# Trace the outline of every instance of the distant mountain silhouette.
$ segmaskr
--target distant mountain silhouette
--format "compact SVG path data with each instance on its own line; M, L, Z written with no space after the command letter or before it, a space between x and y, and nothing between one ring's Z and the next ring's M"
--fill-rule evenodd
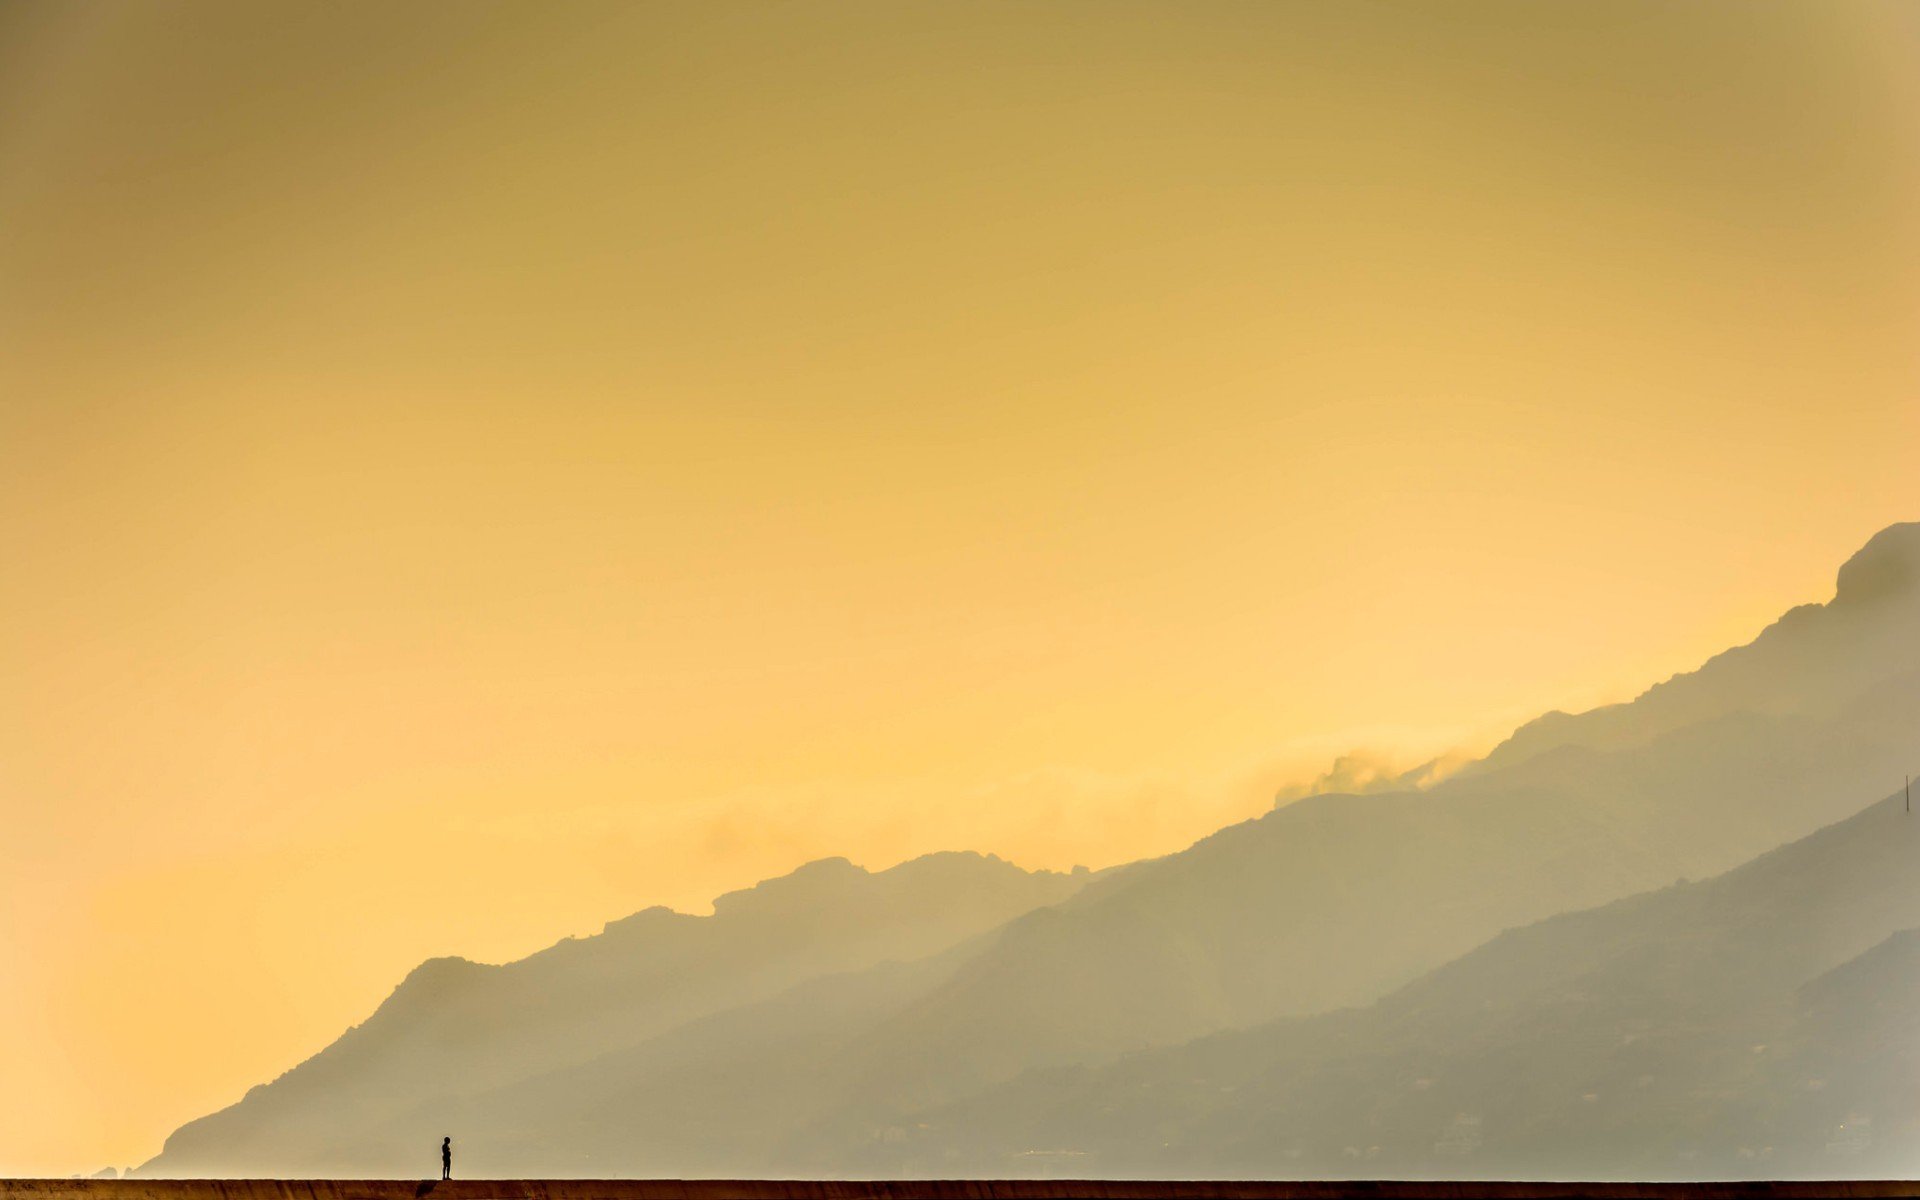
M1527 724L1466 774L1497 771L1524 758L1570 746L1609 750L1642 745L1656 737L1731 712L1784 716L1836 715L1883 684L1911 675L1920 664L1920 623L1912 619L1920 610L1920 521L1894 525L1878 533L1840 568L1833 601L1793 608L1749 644L1722 653L1697 670L1660 683L1630 703L1605 706L1576 716L1554 711Z
M177 1130L147 1173L270 1173L294 1170L349 1175L412 1170L425 1152L412 1143L383 1159L373 1148L392 1138L391 1121L432 1098L468 1092L599 1057L708 1014L752 1003L818 976L935 954L1036 907L1066 898L1086 877L1022 870L995 857L947 852L928 856L873 874L843 859L825 859L715 901L713 916L698 918L655 907L611 923L597 936L567 940L519 962L491 967L453 958L431 960L412 972L368 1020L272 1083L252 1089L240 1103Z
M938 902L913 911L885 953L795 951L779 934L673 941L663 931L700 920L656 911L632 919L678 948L668 970L653 940L601 935L504 968L428 963L371 1020L279 1082L175 1134L149 1173L326 1171L377 1175L418 1157L416 1134L458 1120L466 1169L476 1174L921 1173L992 1161L994 1173L1073 1173L1096 1161L1115 1171L1150 1151L1157 1128L1127 1123L1118 1056L1376 1001L1509 929L1729 868L1846 815L1899 780L1920 750L1920 524L1886 530L1843 567L1834 601L1793 610L1755 639L1622 705L1532 721L1481 762L1426 790L1308 798L1213 835L1181 853L1111 871L1079 890L1055 876L1008 887L1004 911L942 923ZM995 1141L1003 1130L970 1114L969 1100L1022 1113L1049 1070L1092 1081L1069 1101L1089 1121L1108 1120L1137 1144L1052 1158L1045 1143ZM1455 1165L1495 1141L1484 1116L1436 1139ZM765 884L763 930L780 929L790 898ZM851 887L834 929L863 927L853 910L880 899ZM1386 1142L1352 1133L1359 1155Z
M1036 1147L1064 1156L1092 1175L1658 1178L1832 1175L1910 1178L1920 1155L1920 833L1899 796L1706 883L1682 884L1514 930L1367 1008L1283 1021L1128 1058L1110 1066L1037 1072L944 1109L919 1114L880 1165L885 1172L1016 1172Z

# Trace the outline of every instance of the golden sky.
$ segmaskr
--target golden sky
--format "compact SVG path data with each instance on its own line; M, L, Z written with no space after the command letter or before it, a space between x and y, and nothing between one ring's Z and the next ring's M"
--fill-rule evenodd
M1030 866L1101 865L1180 847L1360 746L1399 761L1488 740L1536 711L1622 698L1830 592L1834 567L1879 527L1920 513L1920 10L1903 4L439 4L127 3L0 6L0 1173L67 1173L147 1158L165 1133L325 1044L427 955L509 958L657 901L698 910L715 893L832 853L878 868L934 848L981 848Z

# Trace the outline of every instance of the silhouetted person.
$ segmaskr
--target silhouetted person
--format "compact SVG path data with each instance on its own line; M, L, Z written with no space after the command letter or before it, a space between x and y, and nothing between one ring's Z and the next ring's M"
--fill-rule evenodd
M451 1180L451 1137L444 1137L441 1149L442 1166L443 1170L442 1180Z

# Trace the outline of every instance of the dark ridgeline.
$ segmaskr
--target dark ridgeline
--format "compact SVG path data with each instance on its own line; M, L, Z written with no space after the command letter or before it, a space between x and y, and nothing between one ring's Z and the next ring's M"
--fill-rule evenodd
M1882 1073L1907 1046L1862 980L1905 987L1911 893L1884 868L1908 848L1905 826L1881 829L1892 802L1812 839L1813 830L1856 814L1912 766L1920 722L1920 525L1889 528L1843 567L1833 601L1792 610L1755 640L1622 705L1532 721L1481 762L1427 791L1310 798L1212 836L1179 854L1113 871L1084 887L976 859L944 859L953 888L874 890L878 877L830 862L724 901L714 919L648 912L504 969L440 959L417 970L370 1021L274 1084L176 1133L148 1173L398 1174L443 1123L462 1128L468 1173L487 1175L1379 1174L1637 1174L1650 1176L1844 1174L1906 1146L1919 1103ZM1719 874L1791 841L1797 845L1707 884L1672 885ZM1880 1028L1884 1045L1847 1042L1849 1028ZM1757 878L1781 889L1778 905L1753 891Z

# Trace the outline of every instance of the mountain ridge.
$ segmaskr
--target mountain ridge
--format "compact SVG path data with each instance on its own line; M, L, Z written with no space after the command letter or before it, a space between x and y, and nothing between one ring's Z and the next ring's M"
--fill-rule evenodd
M470 1090L593 1058L709 1013L754 1002L818 975L939 952L1024 910L1068 896L1093 876L1025 871L994 856L945 851L872 873L845 860L822 860L720 898L711 916L691 916L656 906L608 923L597 936L567 938L515 962L490 966L451 956L430 959L411 971L373 1013L326 1048L222 1110L181 1127L143 1172L169 1172L182 1161L203 1170L247 1163L248 1146L306 1128L311 1146L294 1157L332 1171L353 1173L352 1148L332 1150L331 1107L349 1103L357 1119L374 1123L410 1109L451 1079Z
M307 1110L277 1114L265 1094L183 1128L149 1169L174 1172L219 1159L252 1169L320 1163L351 1172L369 1162L367 1146L403 1147L454 1117L514 1152L481 1162L498 1173L615 1166L627 1174L713 1174L800 1129L838 1130L836 1146L889 1135L907 1113L939 1111L1049 1070L1099 1070L1129 1054L1168 1052L1202 1038L1369 1005L1514 929L1667 885L1677 878L1716 875L1848 814L1849 797L1878 792L1912 763L1920 717L1920 523L1885 529L1840 569L1833 601L1792 609L1751 641L1653 687L1629 703L1528 723L1485 759L1424 790L1315 795L1218 831L1174 853L1029 892L998 921L942 926L938 904L879 922L896 941L926 951L786 975L733 965L750 984L635 1024L613 1003L595 1053L549 1053L492 1073L453 1055L398 1063L402 1086L372 1109L317 1086ZM831 909L873 899L848 862L829 859L719 899L711 919L647 910L607 926L603 948L648 930L676 937L688 921L772 922L800 895ZM563 1039L550 982L501 1034L515 1051ZM540 1121L564 1111L597 1131L593 1145ZM877 1143L834 1169L898 1160ZM564 942L522 962L563 965L576 955ZM419 1019L460 1027L459 1004L444 1003ZM929 879L962 860L938 859L898 878ZM729 1057L728 1041L758 1046L759 1060ZM763 1113L764 1130L728 1124L746 1111ZM741 943L772 954L779 938ZM464 968L434 967L455 985Z
M1716 673L1732 671L1747 677L1749 664L1776 651L1787 639L1812 637L1831 641L1821 623L1852 616L1883 602L1914 604L1920 597L1920 522L1902 522L1883 528L1842 564L1835 575L1834 596L1828 601L1802 604L1787 610L1748 642L1717 653L1692 670L1677 673L1647 688L1631 700L1602 706L1576 714L1554 709L1523 724L1484 757L1462 769L1464 773L1495 768L1572 739L1608 740L1647 735L1646 729L1627 731L1616 728L1630 712L1644 717L1650 705L1682 707L1693 700L1686 694ZM1910 628L1902 638L1896 629L1894 640L1903 643L1908 663L1913 660L1916 641ZM1803 690L1795 693L1801 706L1810 698ZM1681 718L1672 713L1664 718L1669 727ZM1816 690L1817 699L1827 701L1826 689ZM1869 664L1862 673L1871 677L1876 669ZM1779 698L1766 696L1762 696L1777 706Z
M1120 1175L1350 1175L1527 1177L1544 1170L1586 1178L1723 1178L1879 1171L1908 1176L1917 1161L1910 1135L1920 1129L1920 1054L1911 1002L1920 972L1920 821L1896 795L1708 881L1683 883L1513 929L1369 1006L1229 1032L1099 1067L1033 1074L921 1117L886 1168L914 1175L913 1144L963 1148L962 1170L992 1172L1035 1143L1072 1151L1084 1168ZM1828 1144L1843 1125L1859 1130L1861 1117L1882 1131L1876 1141ZM1472 1146L1448 1139L1462 1113ZM1357 1161L1342 1143L1365 1132Z

